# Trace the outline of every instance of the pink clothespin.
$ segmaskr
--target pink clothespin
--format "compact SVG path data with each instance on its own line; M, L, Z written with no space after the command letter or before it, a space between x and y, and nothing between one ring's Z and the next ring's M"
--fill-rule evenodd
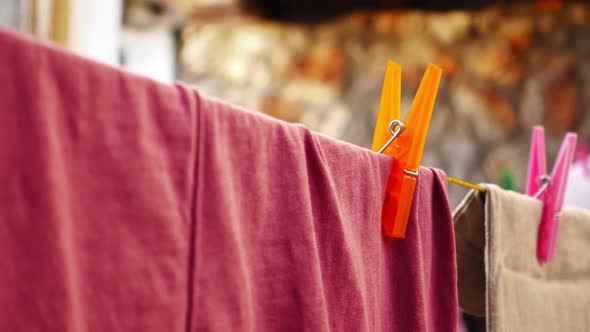
M538 259L542 262L552 261L555 252L560 220L559 214L562 208L564 199L567 180L575 149L577 138L576 133L567 133L563 141L556 161L550 176L547 174L544 132L544 128L540 126L535 126L533 130L525 194L541 200L543 204L542 218L539 227L537 245L537 253Z

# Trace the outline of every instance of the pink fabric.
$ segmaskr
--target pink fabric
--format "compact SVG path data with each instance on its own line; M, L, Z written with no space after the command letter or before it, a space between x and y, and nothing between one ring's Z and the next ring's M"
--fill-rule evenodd
M0 32L0 64L11 64L0 67L0 99L4 108L0 114L0 221L0 330L5 331L329 331L451 331L457 328L457 303L454 237L444 174L437 170L421 168L406 240L393 240L382 235L380 213L391 160L363 149L318 135L298 125L291 125L214 100L182 86L166 86L39 45L6 32Z
M391 159L351 145L313 134L302 126L287 125L267 117L239 110L215 100L203 99L199 115L198 160L196 207L197 225L195 251L194 327L225 331L265 330L270 331L296 330L325 331L452 331L457 325L456 271L452 222L446 194L446 179L443 172L422 168L406 240L396 240L385 237L381 229L380 215Z
M191 211L194 191L194 145L195 113L187 106L186 92L121 72L39 44L0 29L0 331L182 331L186 325L189 248L189 230L194 219Z

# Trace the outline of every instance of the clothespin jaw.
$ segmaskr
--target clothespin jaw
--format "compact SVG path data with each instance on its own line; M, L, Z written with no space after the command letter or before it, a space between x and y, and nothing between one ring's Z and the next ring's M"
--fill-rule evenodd
M401 67L396 63L390 60L387 63L387 64L377 118L375 127L372 145L372 151L378 151L390 139L391 135L389 129L390 121L401 119Z
M560 221L560 212L563 206L568 175L573 158L576 145L577 137L576 133L568 133L565 138L562 144L551 174L551 183L545 192L540 195L540 197L544 203L541 222L539 228L537 247L537 253L538 259L542 262L548 262L553 260L555 253Z
M421 161L436 97L442 73L442 69L434 65L430 64L427 68L405 121L406 130L394 144L397 148L394 153L394 157L405 158L406 168L409 171L414 172L418 171Z
M433 65L429 65L423 77L407 117L405 125L405 132L386 149L385 153L393 157L392 168L387 186L386 197L382 215L382 223L387 234L392 237L399 238L405 238L406 230L413 199L419 168L436 97L442 73L441 69ZM381 145L380 137L374 137L374 144L377 148ZM389 118L384 122L388 123L395 119ZM391 134L386 135L388 139Z
M546 161L546 152L544 128L541 126L536 126L533 128L531 145L529 158L527 178L525 190L525 195L532 196L538 192L542 185L541 178L547 174Z

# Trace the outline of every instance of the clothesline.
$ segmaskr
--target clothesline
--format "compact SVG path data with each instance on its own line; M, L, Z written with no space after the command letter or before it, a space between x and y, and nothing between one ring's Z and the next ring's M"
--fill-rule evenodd
M466 187L472 189L474 189L480 192L486 192L487 190L486 188L469 182L459 179L449 176L447 176L447 178L448 182Z
M388 140L377 152L381 154L389 147L396 138L403 134L405 129L405 125L399 120L392 120L389 125L389 131L392 136ZM486 192L486 188L483 187L464 180L458 179L453 177L447 176L448 182L463 186L468 188L477 190L481 192Z

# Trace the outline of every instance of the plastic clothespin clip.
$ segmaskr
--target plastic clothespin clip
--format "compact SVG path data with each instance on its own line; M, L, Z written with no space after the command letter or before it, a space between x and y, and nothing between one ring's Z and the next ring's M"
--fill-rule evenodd
M396 140L384 142L389 145L382 152L393 157L392 165L386 191L386 196L382 214L382 223L386 232L390 237L405 238L406 230L413 199L418 173L432 113L442 73L441 68L429 64L423 77L407 117L405 127L399 126ZM393 132L389 125L400 118L401 98L401 71L400 66L389 60L386 72L378 117L373 140L373 150L377 150L382 145L386 138L390 138ZM399 135L403 129L403 135Z
M532 140L528 168L528 173L526 185L525 194L541 200L543 203L543 207L541 221L539 227L537 243L537 257L542 262L548 262L553 260L555 253L560 221L560 212L563 206L568 175L573 158L577 137L576 133L567 133L563 141L557 158L550 176L547 174L544 132L544 127L538 126L533 128Z

